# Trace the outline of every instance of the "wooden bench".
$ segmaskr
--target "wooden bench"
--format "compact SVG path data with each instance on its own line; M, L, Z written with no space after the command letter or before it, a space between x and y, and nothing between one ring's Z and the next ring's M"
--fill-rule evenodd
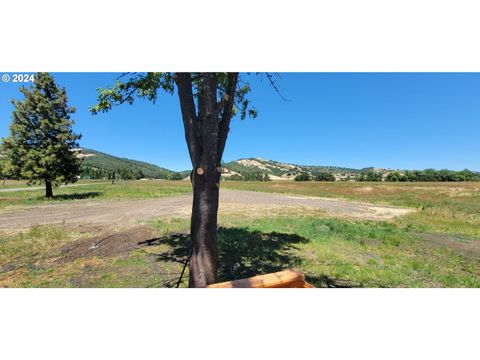
M210 288L313 288L314 286L305 281L305 277L303 273L299 271L291 269L286 270L274 273L262 275L231 281L213 284L206 287Z

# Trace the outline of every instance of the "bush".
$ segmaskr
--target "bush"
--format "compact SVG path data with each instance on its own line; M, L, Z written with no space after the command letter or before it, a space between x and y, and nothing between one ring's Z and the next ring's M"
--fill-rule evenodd
M365 182L363 181L370 182L378 182L382 181L382 175L373 171L364 171L357 175L355 179L356 181Z
M246 173L242 175L236 174L224 178L226 179L223 180L236 181L270 181L270 179L267 173Z
M309 181L311 180L310 175L303 173L301 174L299 174L295 176L294 181Z
M223 180L232 181L241 181L243 180L242 176L238 174L235 174L224 178L222 178Z
M170 173L169 180L183 180L183 177L181 173L175 172L171 174Z
M318 173L315 177L315 181L335 181L335 177L333 174L324 172L320 172L322 173Z

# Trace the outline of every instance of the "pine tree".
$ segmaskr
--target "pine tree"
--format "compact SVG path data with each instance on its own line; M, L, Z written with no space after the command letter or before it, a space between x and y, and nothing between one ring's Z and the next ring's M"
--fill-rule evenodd
M46 187L46 197L53 197L52 185L75 182L79 173L80 163L71 149L78 147L78 141L81 136L74 133L72 129L74 122L69 116L75 112L75 108L68 106L65 88L61 88L56 85L52 76L47 73L37 73L33 84L29 88L21 87L20 91L25 95L23 101L15 100L11 101L15 108L10 127L10 136L4 140L7 157L9 158L14 176L25 179L30 183L44 183Z

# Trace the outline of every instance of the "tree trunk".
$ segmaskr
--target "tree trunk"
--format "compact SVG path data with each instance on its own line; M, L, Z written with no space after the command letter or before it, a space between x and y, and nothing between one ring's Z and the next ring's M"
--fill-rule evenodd
M46 197L48 198L52 198L53 196L52 184L51 181L46 181Z
M193 245L190 262L190 272L189 287L203 287L216 282L217 272L216 250L217 230L217 219L219 195L219 180L220 174L218 170L219 166L218 149L218 122L216 93L217 89L216 75L212 73L202 74L202 81L198 98L198 121L201 126L198 134L201 141L201 150L197 152L198 156L194 162L194 170L192 178L192 182L194 195L192 212L191 235Z
M239 73L228 73L229 82L225 92L224 100L217 102L217 75L213 73L201 73L198 85L197 107L195 103L192 88L192 73L175 73L175 80L177 85L185 131L185 135L193 168L191 179L193 188L193 201L191 223L191 231L192 249L190 257L189 287L203 287L216 282L217 274L217 257L216 253L217 237L217 217L219 201L219 192L221 171L220 166L223 152L228 134L237 81Z
M217 235L217 217L219 201L219 176L216 170L214 171L207 171L201 176L194 170L192 185L193 187L193 202L191 227L192 249L190 261L189 282L189 287L203 287L216 282L217 274L217 257L216 253Z

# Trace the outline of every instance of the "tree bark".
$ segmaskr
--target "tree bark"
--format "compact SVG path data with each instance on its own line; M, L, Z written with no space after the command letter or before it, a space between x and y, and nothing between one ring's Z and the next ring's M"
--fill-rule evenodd
M46 197L48 198L52 198L53 196L52 183L51 181L47 181L45 182L46 186Z
M198 91L197 106L196 110L192 87L192 77L190 73L176 73L175 80L177 85L185 131L185 136L193 168L191 177L193 190L193 199L191 223L191 230L192 250L190 256L189 279L189 287L204 287L217 281L217 219L219 200L219 192L221 171L220 167L221 159L227 138L238 76L238 73L232 73L229 77L226 102L217 103L217 78L215 73L202 73Z
M218 145L218 122L216 94L217 90L216 73L206 73L202 75L199 91L198 108L199 117L196 125L200 125L197 129L197 139L200 139L200 149L194 163L193 183L193 200L191 229L192 249L190 263L189 287L203 287L216 282L217 272L216 246L217 240L217 220L219 196Z
M210 284L215 283L217 278L217 219L219 200L219 188L218 186L219 176L209 171L200 176L194 171L193 178L193 201L191 227L192 248L190 260L189 275L189 287L205 287Z

